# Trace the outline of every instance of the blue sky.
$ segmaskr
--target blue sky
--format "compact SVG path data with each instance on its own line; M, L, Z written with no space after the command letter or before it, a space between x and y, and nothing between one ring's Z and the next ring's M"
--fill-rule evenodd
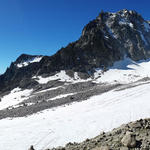
M14 61L21 53L50 55L54 54L57 50L63 46L65 46L70 42L74 41L78 39L84 26L91 20L97 16L101 10L114 12L125 8L138 11L146 19L150 19L150 15L149 11L150 1L148 0L0 0L0 73L3 73L13 60Z

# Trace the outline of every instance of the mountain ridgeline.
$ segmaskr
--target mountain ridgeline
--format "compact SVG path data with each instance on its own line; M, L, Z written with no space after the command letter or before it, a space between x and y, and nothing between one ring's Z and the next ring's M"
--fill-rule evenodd
M130 11L125 9L115 13L105 12L102 11L97 18L89 22L83 29L81 37L76 41L67 45L65 48L61 48L55 55L51 56L34 56L23 54L14 62L10 66L3 75L0 76L0 92L10 90L18 86L24 88L39 84L31 78L36 75L49 76L61 70L64 70L74 72L79 72L85 75L84 77L90 76L94 72L96 68L102 68L112 66L115 61L121 60L127 57L131 58L133 60L138 61L138 60L150 58L150 22L143 19L141 15L134 11ZM33 61L38 58L39 61Z

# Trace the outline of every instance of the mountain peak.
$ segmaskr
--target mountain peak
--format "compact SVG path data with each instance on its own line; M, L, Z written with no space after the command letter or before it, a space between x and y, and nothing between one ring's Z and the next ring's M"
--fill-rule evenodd
M16 59L16 63L21 63L30 59L32 59L38 56L39 55L32 55L26 54L22 54Z
M137 19L143 21L144 20L142 16L137 12L135 10L131 10L123 9L121 10L120 10L116 12L105 12L102 10L96 19L101 20L103 17L103 21L104 20L108 18L124 18L133 19L131 18Z

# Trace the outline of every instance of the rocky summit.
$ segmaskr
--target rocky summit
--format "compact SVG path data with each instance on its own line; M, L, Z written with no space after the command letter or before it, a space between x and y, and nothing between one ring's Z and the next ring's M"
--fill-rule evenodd
M124 57L128 57L135 61L143 59L146 59L150 57L150 28L149 21L144 20L142 16L135 11L127 10L126 9L113 13L100 11L102 12L93 20L88 23L84 28L81 36L78 40L74 42L69 44L65 48L61 48L55 55L51 56L32 56L24 54L19 57L15 62L13 62L3 75L0 76L0 92L5 92L14 88L23 84L21 83L26 83L25 87L26 87L38 84L32 80L32 77L36 75L48 76L56 73L61 70L65 70L69 72L77 72L82 73L82 77L86 78L92 75L96 68L106 68L113 65L114 62L120 60L124 59ZM35 58L42 58L38 61L31 61ZM28 65L24 63L28 61Z

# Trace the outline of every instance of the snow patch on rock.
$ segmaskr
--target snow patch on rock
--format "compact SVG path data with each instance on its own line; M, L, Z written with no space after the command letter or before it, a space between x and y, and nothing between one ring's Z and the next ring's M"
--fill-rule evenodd
M122 18L119 22L120 25L127 25L131 27L132 29L134 27L132 23L127 20L126 20Z
M52 76L47 77L37 76L31 77L34 79L40 84L46 84L50 81L57 80L64 82L69 82L73 83L80 82L84 82L88 80L84 80L79 77L77 72L74 73L74 78L73 78L68 75L67 75L65 70L61 70L60 72Z
M16 88L12 90L9 94L2 97L0 103L0 110L12 107L16 108L15 107L16 105L22 102L27 99L28 99L32 92L34 90L32 89L21 90L20 88Z
M39 62L41 61L42 57L36 57L31 60L26 61L19 64L17 64L18 69L19 68L27 66L32 63Z

